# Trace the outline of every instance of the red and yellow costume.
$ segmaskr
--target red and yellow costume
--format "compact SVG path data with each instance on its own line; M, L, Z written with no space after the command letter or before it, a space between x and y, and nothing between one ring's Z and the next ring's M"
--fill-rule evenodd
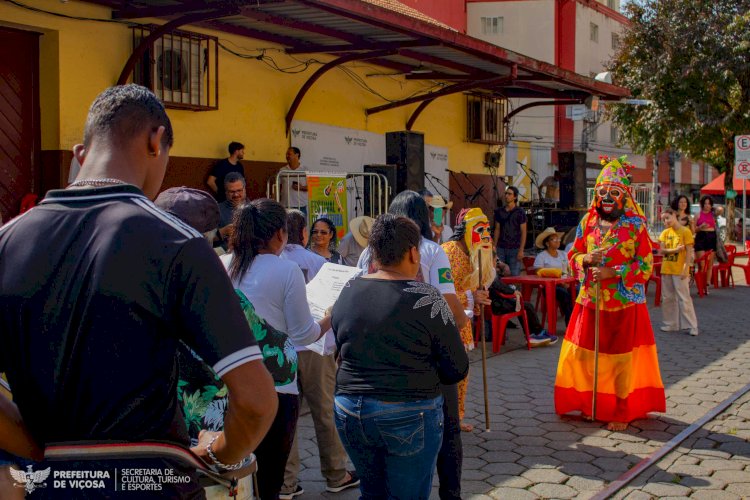
M644 286L652 272L652 247L643 213L630 193L627 170L622 161L603 159L606 164L597 179L596 188L614 192L614 202L623 213L606 229L600 225L600 215L596 208L601 205L600 196L596 196L589 211L580 222L573 247L568 255L573 273L581 280L582 284L561 349L555 384L555 408L558 415L578 410L591 417L593 389L595 320L597 299L591 274L583 264L584 257L598 249L603 251L602 265L614 269L616 277L601 280L600 329L596 419L607 422L626 422L645 417L650 411L665 412L665 395L660 373L654 336L646 304Z
M487 289L494 279L496 273L492 261L492 244L488 219L479 208L474 208L467 211L460 222L464 227L463 240L464 246L458 241L449 241L441 245L448 256L457 296L464 309L472 308L473 301L470 297L479 287L479 259L483 259L482 265L483 269L482 282ZM459 409L459 418L463 421L465 400L468 384L468 376L458 383ZM467 350L472 350L474 345L471 324L467 323L460 331L462 340ZM474 312L478 314L476 307Z

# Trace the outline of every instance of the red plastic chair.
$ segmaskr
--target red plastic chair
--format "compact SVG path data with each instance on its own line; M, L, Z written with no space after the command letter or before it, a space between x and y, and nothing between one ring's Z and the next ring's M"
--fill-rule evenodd
M656 286L654 301L654 306L659 307L661 303L661 293L662 283L661 272L661 268L663 257L656 254L653 258L653 266L652 273L645 285L645 292L648 293L648 287L650 282L654 282Z
M696 286L698 290L699 297L702 297L708 294L707 285L708 287L707 267L708 261L713 258L713 251L707 251L704 255L695 261L695 268L694 275Z
M522 321L522 325L526 340L527 346L527 350L531 350L530 336L527 317L525 309L522 304L520 311L496 315L491 312L491 307L486 305L485 316L491 318L492 328L492 353L498 353L501 347L505 342L505 336L507 324L512 318L520 317ZM480 340L480 328L476 326L480 318L475 318L475 346ZM515 295L507 295L501 294L502 298L509 299L515 299Z
M737 267L744 271L746 285L750 286L750 241L745 243L745 250L742 252L735 252L732 267ZM744 264L738 264L734 262L738 258L742 258L744 257L748 257L748 261ZM731 277L731 270L730 275Z
M725 245L728 257L727 262L723 263L718 262L713 265L712 272L711 283L714 288L719 288L719 278L721 278L721 286L724 287L734 287L734 280L731 272L731 268L734 264L734 260L737 253L737 246L730 244Z

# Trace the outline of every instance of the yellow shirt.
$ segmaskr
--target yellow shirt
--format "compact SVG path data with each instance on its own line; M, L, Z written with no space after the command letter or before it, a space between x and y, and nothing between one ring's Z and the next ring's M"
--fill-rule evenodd
M678 224L675 228L668 228L663 231L659 237L659 241L662 242L662 247L667 250L674 249L681 245L693 245L694 239L691 230L687 227ZM661 268L661 274L680 275L683 273L687 253L686 249L676 253L664 255Z

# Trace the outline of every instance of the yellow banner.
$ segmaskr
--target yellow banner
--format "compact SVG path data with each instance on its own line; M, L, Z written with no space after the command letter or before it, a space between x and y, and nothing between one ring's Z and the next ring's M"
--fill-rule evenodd
M339 240L348 232L348 221L346 189L346 174L336 175L328 174L324 176L312 174L307 174L309 221L309 226L317 219L323 217L330 219L337 228L337 236Z

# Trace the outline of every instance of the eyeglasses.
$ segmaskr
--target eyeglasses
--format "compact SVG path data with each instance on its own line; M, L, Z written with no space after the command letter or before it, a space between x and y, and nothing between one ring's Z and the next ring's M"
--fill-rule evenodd
M318 234L322 235L326 235L330 234L330 231L320 230L314 230L310 233L314 235Z

